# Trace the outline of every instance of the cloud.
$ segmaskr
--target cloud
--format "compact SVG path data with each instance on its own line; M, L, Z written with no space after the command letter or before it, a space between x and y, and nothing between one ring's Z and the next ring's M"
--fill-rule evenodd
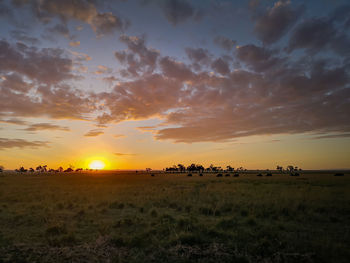
M110 74L112 71L112 69L108 67L102 65L98 65L98 71L97 69L94 73L98 75L103 74Z
M72 41L68 44L73 47L80 46L80 41Z
M134 156L138 154L124 153L114 153L114 155L119 156Z
M35 123L30 125L26 128L23 130L28 131L32 131L49 130L55 130L66 131L70 131L69 127L61 126L49 123Z
M146 76L133 81L118 83L111 92L100 93L98 97L103 103L110 113L108 114L101 115L98 119L101 123L113 121L117 122L130 119L145 119L154 116L158 116L178 104L178 93L182 87L177 80L171 80L158 74L155 74Z
M16 72L19 74L38 81L48 83L56 83L66 79L71 79L75 76L71 73L72 61L69 59L64 57L64 53L63 49L47 48L39 50L34 47L29 47L20 43L13 45L4 40L0 40L0 54L3 54L0 64L0 70L3 72Z
M45 24L51 21L56 17L60 19L64 27L68 20L75 20L84 22L90 25L91 27L98 36L114 33L116 31L122 32L127 27L128 23L111 12L99 12L95 6L94 1L82 0L70 1L72 0L44 0L40 1L15 1L14 3L17 8L26 5L30 5L34 15Z
M222 36L216 36L214 39L214 43L224 49L228 51L230 51L235 47L237 43L236 41L226 37Z
M28 125L28 122L20 119L12 118L10 119L0 119L0 120L1 123L5 123L17 125Z
M224 59L220 58L219 58L215 60L214 60L212 64L211 65L212 69L221 74L222 75L226 75L230 73L230 69L229 65Z
M141 74L149 74L153 72L156 66L156 63L159 56L159 51L154 49L146 47L146 40L144 36L140 37L134 36L121 35L119 39L123 43L129 48L125 51L119 51L115 52L115 56L118 61L122 64L126 66L126 68L123 72L124 75L129 76L135 77Z
M34 45L38 45L40 43L39 39L38 39L34 37L28 36L25 31L21 30L12 30L10 33L12 38L13 38L19 41L29 44Z
M343 138L350 137L350 133L344 133L340 134L334 134L324 135L312 137L312 139L328 139L339 138Z
M292 33L289 42L288 46L286 49L289 53L297 49L305 49L308 53L312 54L316 54L322 50L329 49L342 56L348 56L350 53L350 39L348 35L344 31L337 28L334 23L335 19L331 19L330 17L323 17L319 18L311 18L306 20L298 25Z
M104 131L101 129L94 129L89 131L85 134L83 135L86 137L94 137L104 134Z
M73 35L71 35L70 31L67 25L68 24L62 23L64 24L60 23L54 26L46 28L46 30L44 34L43 33L43 38L47 39L54 42L55 41L55 37L56 35L65 37L66 38L72 40L75 38Z
M249 44L244 46L240 46L236 51L236 55L239 60L244 63L250 68L258 72L265 71L277 66L282 66L283 60L285 59L277 56L275 51L264 47L260 47L252 44Z
M170 78L173 78L178 80L182 80L182 81L191 79L193 77L193 73L189 67L185 64L174 59L169 57L163 57L160 61L160 66L162 70L164 75Z
M50 142L44 141L29 141L22 139L16 139L0 138L0 150L4 150L12 148L31 148L35 149L41 147L48 147L48 143Z
M277 1L272 8L268 8L264 13L257 16L254 30L259 39L261 39L264 43L269 44L273 43L279 40L296 22L303 12L304 8L303 6L299 6L295 8L292 7L290 1Z
M192 66L195 70L199 71L200 70L204 67L210 65L212 58L211 59L212 56L207 49L199 48L186 48L185 51L188 57L191 61L192 62Z
M230 57L215 57L206 53L204 49L185 49L191 64L187 64L179 60L159 54L154 72L136 76L127 80L120 80L111 92L100 93L99 97L108 112L100 116L102 122L118 122L132 119L136 120L157 117L163 121L159 127L138 128L153 133L156 139L188 143L208 141L220 142L231 141L235 138L256 135L279 134L312 133L349 132L350 124L346 113L350 110L347 99L350 95L349 82L349 65L347 60L335 62L331 59L310 58L310 56L302 56L298 59L288 56L280 50L250 44L236 48L234 61L244 66L231 71L229 67ZM203 67L201 72L194 71L193 63L209 58L213 62L223 62L224 66L212 64L212 68ZM140 49L130 50L130 56ZM143 43L141 47L147 49Z
M125 138L126 136L122 134L117 134L112 136L115 138Z
M91 56L90 56L87 54L79 52L73 51L68 51L79 61L90 61L92 59Z
M22 43L18 43L14 45L9 43L5 40L0 40L0 55L1 53L0 68L1 75L0 82L0 111L2 116L9 116L36 117L41 116L55 118L61 118L84 119L84 114L91 113L94 104L88 96L64 83L67 81L78 78L72 71L73 62L62 49L49 48L39 49L35 47L30 47Z
M175 26L176 25L184 22L190 18L195 16L197 11L196 10L188 1L184 0L166 0L164 1L160 1L160 5L163 11L165 16L170 23Z

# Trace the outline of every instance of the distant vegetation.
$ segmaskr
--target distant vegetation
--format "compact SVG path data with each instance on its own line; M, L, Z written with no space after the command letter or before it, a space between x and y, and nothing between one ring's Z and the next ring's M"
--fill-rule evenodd
M173 173L177 173L196 172L200 173L209 172L213 173L220 172L241 172L246 171L248 170L242 167L235 168L230 165L227 165L224 169L220 166L214 166L212 163L209 167L205 168L203 165L199 164L195 164L193 163L187 166L183 164L179 164L164 168L163 170L166 172ZM281 173L286 173L284 172L292 173L298 171L302 171L302 169L296 166L290 165L289 164L285 170L282 166L277 165L276 170L280 172ZM270 169L266 169L267 172Z
M69 167L65 169L62 167L56 168L58 169L48 168L47 165L37 165L35 169L31 167L27 169L22 166L14 170L15 172L22 173L60 173L64 172L65 173L76 172L80 172L84 171L84 169L82 168L78 168L74 169L74 167L70 165ZM4 170L4 166L0 166L0 172L3 172ZM94 171L94 169L85 169L86 172L87 171Z

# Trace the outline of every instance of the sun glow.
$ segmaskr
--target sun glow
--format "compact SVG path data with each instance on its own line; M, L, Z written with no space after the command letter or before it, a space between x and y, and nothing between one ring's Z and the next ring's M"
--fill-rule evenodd
M89 163L89 168L92 169L99 170L104 169L105 165L105 163L103 161L99 160L94 160Z

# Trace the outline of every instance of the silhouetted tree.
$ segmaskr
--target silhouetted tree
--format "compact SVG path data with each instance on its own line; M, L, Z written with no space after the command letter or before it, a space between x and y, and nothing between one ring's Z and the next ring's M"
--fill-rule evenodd
M282 174L283 170L283 167L278 165L276 166L276 170L280 171Z
M292 165L288 165L287 167L287 171L292 172L294 171L294 166Z
M27 168L26 170L23 166L18 169L16 169L16 171L22 173L27 172Z
M181 173L186 171L186 169L185 165L181 164L176 165L178 166L179 173L180 171Z
M201 172L203 172L205 168L204 167L203 165L197 164L196 167L196 171Z
M0 165L0 172L3 172L4 168L4 166Z
M229 165L227 166L226 167L227 171L229 172L233 172L234 170L234 168Z
M34 171L34 170L31 166L29 169L29 172L33 173Z

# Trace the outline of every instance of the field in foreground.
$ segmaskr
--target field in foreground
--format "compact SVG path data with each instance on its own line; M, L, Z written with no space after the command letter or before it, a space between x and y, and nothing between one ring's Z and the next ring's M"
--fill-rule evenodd
M299 177L291 177L287 175L274 175L270 177L257 177L253 175L245 175L217 178L213 175L187 177L186 174L158 174L154 178L148 174L98 172L100 173L60 175L16 175L4 173L0 176L0 262L184 262L349 262L350 254L350 176L338 177L328 174L303 174Z

